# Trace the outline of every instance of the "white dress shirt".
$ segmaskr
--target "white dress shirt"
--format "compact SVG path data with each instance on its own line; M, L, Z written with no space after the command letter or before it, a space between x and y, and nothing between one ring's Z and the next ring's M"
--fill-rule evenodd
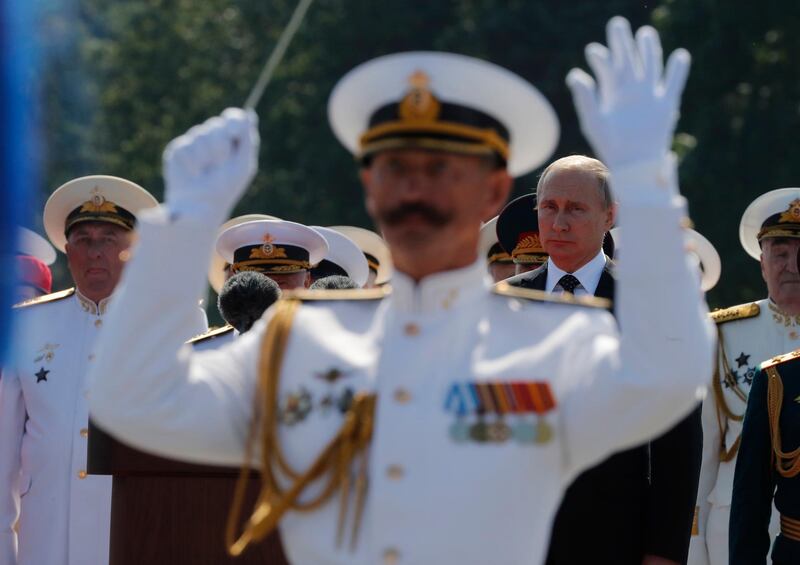
M559 268L553 261L552 257L548 258L547 267L547 277L545 289L549 292L558 293L563 293L564 289L558 284L562 277L568 274L572 274L581 284L575 289L573 294L577 296L586 295L594 295L598 285L601 276L606 264L607 259L602 249L594 258L573 273L568 273Z

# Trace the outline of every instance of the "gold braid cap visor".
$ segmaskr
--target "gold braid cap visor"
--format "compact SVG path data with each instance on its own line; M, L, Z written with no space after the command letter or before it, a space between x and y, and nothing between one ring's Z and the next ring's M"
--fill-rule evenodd
M500 136L494 129L477 127L453 122L431 121L397 120L376 125L363 134L360 140L360 158L364 159L380 151L392 149L414 148L435 150L472 155L489 155L496 153L506 162L510 156L509 143Z
M763 227L759 232L757 236L758 241L768 238L800 238L800 224L780 224L778 225L774 225Z
M273 273L275 274L300 272L312 268L308 262L300 261L273 260L265 259L258 259L233 263L231 268L234 273L249 271L254 271L264 273Z

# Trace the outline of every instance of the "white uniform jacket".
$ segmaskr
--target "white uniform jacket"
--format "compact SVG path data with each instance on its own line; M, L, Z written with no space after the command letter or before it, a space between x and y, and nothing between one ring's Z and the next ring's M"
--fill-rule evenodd
M728 565L728 525L737 452L742 429L742 422L753 377L762 362L800 347L800 316L792 316L784 313L768 298L756 302L732 307L711 313L719 331L718 369L702 408L703 432L703 455L698 492L697 527L691 539L689 565ZM773 522L770 528L773 540L778 531L777 514L773 512Z
M46 297L40 302L16 309L15 350L11 366L5 368L0 382L0 524L0 564L5 565L98 565L107 563L111 492L111 477L87 476L88 403L85 376L94 358L93 346L103 326L108 299L97 305L72 289ZM19 517L19 549L15 558L16 536L11 528Z
M87 475L88 403L86 375L96 356L95 347L97 336L102 333L111 297L98 305L71 289L31 301L15 309L15 342L12 360L0 379L0 565L100 565L108 563L111 477ZM185 319L179 334L185 336L204 329L195 307ZM19 519L19 536L12 529Z
M369 489L356 550L336 546L338 495L315 512L289 512L279 525L289 561L305 565L363 565L383 562L524 565L544 560L552 518L565 488L576 474L616 450L645 442L688 413L712 371L714 336L692 262L687 258L680 223L685 214L681 198L626 208L625 262L620 264L616 312L625 332L621 337L612 316L602 309L534 301L493 294L482 259L467 268L432 275L418 283L396 272L390 297L382 299L304 303L297 313L283 362L279 395L280 440L290 466L305 470L341 425L340 402L354 392L373 391L379 397L368 463ZM172 457L229 465L241 464L252 411L262 337L273 309L253 329L220 350L195 353L173 334L177 323L194 305L191 297L201 290L214 233L202 222L187 218L170 221L164 209L141 216L139 247L125 275L124 316L116 319L104 337L103 353L91 377L91 407L100 424L127 443ZM476 441L462 434L463 426L500 421L497 406L470 394L485 384L535 386L550 390L556 403L540 415L527 412L502 416L510 428L544 422L553 434L538 442L500 435L493 440ZM166 283L180 274L198 287L189 289ZM153 326L147 321L158 312L160 324ZM110 346L126 342L126 351Z
M188 342L196 352L218 349L228 344L232 343L239 334L231 325L226 325L219 328L212 329L192 338Z

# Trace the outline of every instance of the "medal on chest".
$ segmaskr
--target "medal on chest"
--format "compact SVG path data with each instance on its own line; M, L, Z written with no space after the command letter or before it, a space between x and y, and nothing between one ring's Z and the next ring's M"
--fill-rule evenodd
M459 382L451 384L445 400L445 410L453 415L455 419L449 427L449 435L454 442L501 443L512 440L522 444L547 444L553 439L553 430L544 416L556 407L555 398L548 383L540 381L507 381L505 382Z

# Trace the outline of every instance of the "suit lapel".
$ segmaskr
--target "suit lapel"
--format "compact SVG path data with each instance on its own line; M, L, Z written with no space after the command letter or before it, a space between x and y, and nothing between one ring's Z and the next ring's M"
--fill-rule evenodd
M547 262L537 269L525 274L523 279L519 281L518 286L525 288L536 290L545 291L547 276Z
M615 287L615 280L613 274L612 266L608 261L602 272L594 295L596 296L613 300Z

